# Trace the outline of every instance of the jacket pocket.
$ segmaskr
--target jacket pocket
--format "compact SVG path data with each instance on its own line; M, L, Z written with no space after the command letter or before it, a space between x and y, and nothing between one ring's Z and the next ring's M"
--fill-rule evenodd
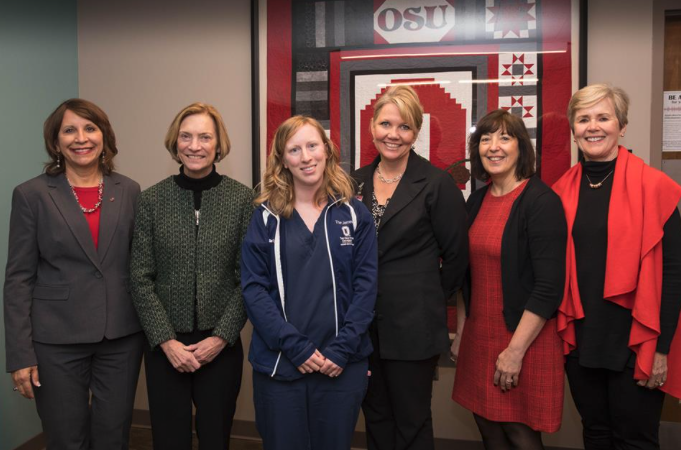
M47 300L60 301L64 301L68 299L69 295L69 286L49 285L43 285L37 284L34 288L32 297L34 299Z

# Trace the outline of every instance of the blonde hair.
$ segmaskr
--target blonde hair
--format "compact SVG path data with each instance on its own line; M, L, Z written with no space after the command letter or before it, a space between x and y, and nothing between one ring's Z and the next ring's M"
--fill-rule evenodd
M269 210L286 218L290 217L294 209L295 197L292 173L284 165L284 159L286 144L297 131L305 125L309 125L315 128L321 137L326 153L326 160L322 184L317 193L317 202L320 206L329 196L346 201L350 200L354 192L351 178L340 166L340 158L338 149L333 142L329 139L320 123L313 118L297 115L286 120L276 130L267 160L267 166L261 186L261 193L255 201L258 205L267 202Z
M576 116L578 110L591 107L606 98L611 100L614 108L616 117L619 123L620 129L628 124L628 118L629 98L625 91L620 88L611 86L607 84L601 83L587 86L577 91L570 100L567 111L570 127L574 133L574 123Z
M377 101L374 106L374 112L372 124L376 121L381 110L385 106L389 103L394 104L398 109L403 120L413 129L416 134L420 131L423 121L423 107L420 102L418 95L413 88L407 85L399 85L395 86L391 86Z
M214 106L200 102L195 102L182 109L174 118L167 132L164 143L166 148L176 162L181 163L178 155L177 144L180 127L183 120L189 116L197 114L206 114L214 121L217 138L216 153L215 162L219 162L230 152L231 146L230 140L222 118L220 114Z

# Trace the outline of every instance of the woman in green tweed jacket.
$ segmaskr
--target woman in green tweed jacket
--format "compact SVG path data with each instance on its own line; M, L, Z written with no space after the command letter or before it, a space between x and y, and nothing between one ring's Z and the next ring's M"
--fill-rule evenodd
M148 340L145 355L145 364L154 449L173 450L191 450L192 402L196 408L195 425L202 449L225 449L229 447L229 436L241 380L243 352L239 336L246 319L240 288L240 264L241 243L253 210L253 191L240 183L217 173L214 164L226 156L230 149L229 139L220 114L210 105L195 103L178 112L166 135L165 144L173 159L182 165L178 175L172 176L145 190L140 196L135 224L131 261L131 275L133 300Z

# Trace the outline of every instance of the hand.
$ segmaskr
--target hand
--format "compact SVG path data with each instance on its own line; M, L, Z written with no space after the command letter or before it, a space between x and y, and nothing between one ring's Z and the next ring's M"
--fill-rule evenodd
M320 350L315 349L315 351L311 357L308 360L298 367L299 371L304 374L319 371L322 366L323 366L326 359L319 351Z
M171 339L160 344L161 349L163 350L166 356L175 369L183 373L192 373L199 369L202 365L197 361L193 352L186 350L184 345L180 342L174 339Z
M38 366L31 366L25 368L19 369L11 373L14 385L18 392L27 399L34 399L33 386L42 387L39 381Z
M185 350L193 353L197 361L202 365L210 363L227 345L227 341L221 337L215 336L211 336L195 344L183 347Z
M667 376L667 355L655 352L651 377L647 380L640 380L636 383L640 386L644 386L650 389L655 389L661 387L666 382Z
M522 365L522 361L524 354L514 349L507 347L498 357L496 364L496 369L493 382L495 386L499 386L503 392L509 391L512 387L516 387L518 385L519 375Z
M329 376L330 378L337 377L343 372L343 369L328 358L327 357L319 371L323 374Z
M459 349L461 341L461 333L455 333L452 342L450 349L450 360L454 363L454 367L456 367L458 361Z

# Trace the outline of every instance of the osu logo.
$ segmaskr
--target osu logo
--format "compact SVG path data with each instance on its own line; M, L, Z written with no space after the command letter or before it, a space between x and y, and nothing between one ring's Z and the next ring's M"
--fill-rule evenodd
M374 13L374 31L388 43L433 42L440 41L454 26L454 6L446 0L421 0L416 7L413 0L386 0Z

